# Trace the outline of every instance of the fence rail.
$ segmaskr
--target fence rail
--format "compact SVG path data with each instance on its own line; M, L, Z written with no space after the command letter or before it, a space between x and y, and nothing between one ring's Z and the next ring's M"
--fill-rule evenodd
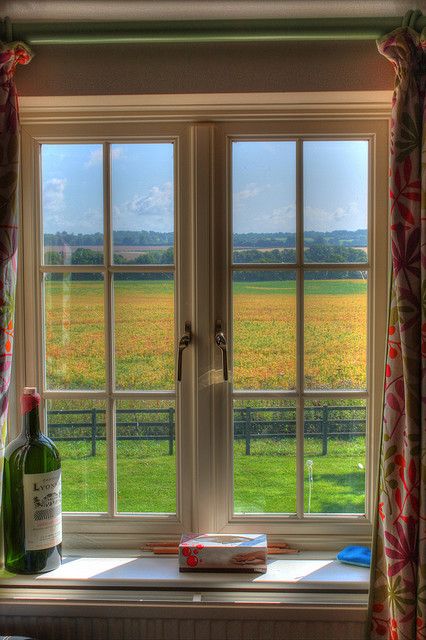
M244 407L234 409L234 439L245 441L245 455L251 455L252 440L283 440L296 437L296 428L295 409L287 407ZM324 406L307 407L304 423L304 438L319 438L322 443L322 455L328 455L328 442L330 438L348 439L357 436L365 436L365 408L358 406ZM168 455L174 454L175 426L175 408L164 409L118 409L116 421L116 441L168 441ZM97 442L106 440L105 409L94 408L86 410L52 410L47 412L49 434L55 441L74 442L91 442L91 456L96 456ZM357 412L357 417L347 417L348 412Z

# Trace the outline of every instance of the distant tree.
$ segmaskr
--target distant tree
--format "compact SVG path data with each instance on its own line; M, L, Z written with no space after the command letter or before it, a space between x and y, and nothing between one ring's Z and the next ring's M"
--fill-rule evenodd
M71 262L74 265L96 265L103 264L103 253L99 251L94 251L90 249L80 247L73 252Z
M234 246L240 248L296 248L296 234L292 232L256 233L235 233L233 237ZM320 242L331 245L354 247L367 247L367 230L363 229L353 230L336 230L328 232L320 232L307 230L304 234L305 246ZM129 246L172 246L174 241L174 232L164 232L148 230L114 230L113 235L114 245ZM103 234L99 232L91 234L74 234L63 231L52 234L45 234L44 238L46 247L85 246L103 246Z
M294 249L283 249L285 250L275 249L260 251L257 249L246 249L244 250L234 251L234 263L290 263L295 262L296 256Z
M305 252L305 262L334 263L357 262L367 262L367 254L361 249L356 249L349 247L324 244L324 242L316 242L308 247Z
M45 251L45 255L44 260L45 260L45 264L50 265L62 265L63 263L63 256L62 252L54 251Z

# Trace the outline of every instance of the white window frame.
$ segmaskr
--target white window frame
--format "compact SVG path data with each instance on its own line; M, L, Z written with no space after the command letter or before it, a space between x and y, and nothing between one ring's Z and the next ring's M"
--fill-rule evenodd
M374 500L370 499L366 506L366 517L343 516L311 517L304 522L277 515L234 517L230 509L232 454L229 429L224 431L230 405L225 385L219 383L221 368L220 353L212 340L215 318L226 318L227 327L231 326L229 309L224 306L229 284L226 266L232 248L215 243L213 220L226 225L229 218L229 200L224 182L229 174L229 157L225 141L236 135L284 136L361 137L370 141L370 227L371 267L375 276L369 284L369 383L370 407L367 452L368 496L374 496L375 472L381 416L387 297L387 201L388 134L391 92L286 94L228 94L156 96L115 96L23 98L21 102L22 148L22 225L17 310L17 339L15 344L16 394L26 384L40 384L40 315L37 309L40 279L35 270L40 232L36 222L40 199L36 157L39 144L44 141L138 141L147 136L154 140L161 136L177 139L179 163L187 189L176 191L176 204L182 213L175 235L185 242L185 259L176 264L176 280L188 291L186 308L177 308L176 334L182 331L185 320L192 320L195 348L187 350L181 394L186 398L178 410L185 429L177 433L178 447L185 441L179 460L180 468L185 467L185 476L178 485L177 517L115 515L111 498L109 516L65 514L64 519L65 544L72 547L97 546L139 546L143 538L158 535L178 536L183 530L218 531L266 531L308 548L335 548L345 542L369 542ZM91 397L107 397L111 409L115 396L109 388L106 394L92 393ZM114 449L111 445L110 464L114 470ZM114 269L106 269L106 281ZM14 422L20 424L17 409Z

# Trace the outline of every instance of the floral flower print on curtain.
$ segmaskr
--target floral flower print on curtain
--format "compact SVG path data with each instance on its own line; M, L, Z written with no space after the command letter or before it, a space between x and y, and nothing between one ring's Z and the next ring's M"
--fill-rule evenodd
M0 44L0 489L3 464L3 452L6 436L8 393L10 383L13 347L15 295L17 263L17 242L18 226L17 193L19 157L19 123L17 94L14 79L15 68L19 64L27 64L32 58L31 52L23 43Z
M396 77L392 108L390 154L390 223L392 266L392 276L381 449L378 510L374 533L370 601L370 628L367 634L369 639L410 640L426 640L426 386L425 382L426 360L426 227L425 126L426 44L425 35L420 36L413 30L405 27L396 30L378 42L379 51L391 61L395 69Z

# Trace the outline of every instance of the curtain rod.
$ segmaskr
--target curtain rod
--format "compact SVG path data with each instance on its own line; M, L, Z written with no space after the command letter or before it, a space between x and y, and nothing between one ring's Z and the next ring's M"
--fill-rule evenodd
M354 40L377 39L402 25L402 18L388 17L359 17L353 18L281 19L182 21L57 22L11 22L7 17L0 22L0 40L7 41L18 40L34 45L162 43L254 42L264 42L318 40ZM419 14L412 21L412 27L419 31L426 27L426 17Z

